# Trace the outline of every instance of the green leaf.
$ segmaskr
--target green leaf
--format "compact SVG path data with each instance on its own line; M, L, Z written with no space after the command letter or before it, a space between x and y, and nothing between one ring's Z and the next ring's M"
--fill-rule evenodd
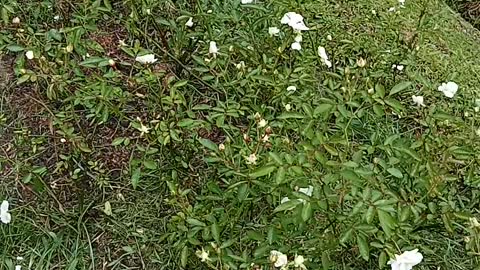
M279 167L278 172L277 170L276 180L276 184L279 185L283 184L285 181L286 171L284 167Z
M328 270L330 269L331 261L329 257L329 255L327 251L323 251L322 254L322 264L323 270Z
M275 170L276 167L274 166L265 166L257 169L253 172L249 174L250 179L251 178L255 178L267 175L271 173Z
M345 232L340 239L340 243L342 244L346 243L346 242L351 240L353 233L353 229L351 228Z
M314 117L316 117L325 113L331 110L334 106L330 104L320 104L320 105L316 107L313 113Z
M218 244L220 241L220 230L217 223L213 223L211 226L211 231L214 239Z
M385 96L385 88L382 84L378 83L375 86L375 96L377 96L381 98L384 98Z
M403 105L397 100L393 99L387 99L386 98L385 103L394 109L398 111L401 111L405 109Z
M366 261L369 261L370 254L369 253L369 246L367 241L365 237L361 235L358 234L357 237L357 242L359 249L361 257Z
M222 246L221 244L220 249L223 249L228 247L234 244L237 240L235 239L230 239L222 243Z
M25 50L25 48L19 45L10 45L6 47L6 49L12 52L19 52Z
M134 189L138 186L140 179L141 174L141 170L140 168L136 168L133 172L131 178L131 183Z
M278 212L285 211L293 209L302 202L298 200L290 200L288 201L283 203L278 206L274 209L274 213Z
M113 146L117 146L123 143L125 139L126 138L121 137L120 138L116 138L112 141L111 145Z
M302 114L294 112L285 112L276 118L281 120L286 119L301 119L306 118L306 116Z
M145 160L143 163L146 168L152 170L157 169L157 164L152 160Z
M392 234L393 228L394 230L395 224L394 220L392 217L388 212L378 209L377 208L377 213L379 217L379 221L381 226L387 237L388 238L390 238Z
M179 88L186 85L188 82L188 80L183 80L176 82L173 86L173 88Z
M403 175L401 171L396 168L390 168L386 170L393 176L399 178L403 178Z
M383 251L382 251L379 256L378 264L380 269L382 269L386 266L387 260L387 254Z
M301 216L302 214L302 219L303 221L307 221L312 215L312 207L310 202L306 202L303 206Z
M373 220L375 212L375 210L374 206L369 206L369 207L365 215L365 217L367 224L371 224Z
M78 147L82 152L84 152L89 153L93 151L83 142L79 144Z
M215 152L219 151L218 150L218 146L210 140L203 138L199 138L198 141L205 147Z
M412 85L412 82L404 81L406 82L401 82L395 85L390 91L389 96L391 96L401 91L406 89L407 88Z
M186 222L191 225L196 226L205 227L206 225L205 223L193 218L187 218Z
M181 253L181 265L184 269L187 265L188 259L188 246L184 246Z
M273 152L269 152L269 156L279 165L283 165L283 162L281 158L277 153Z

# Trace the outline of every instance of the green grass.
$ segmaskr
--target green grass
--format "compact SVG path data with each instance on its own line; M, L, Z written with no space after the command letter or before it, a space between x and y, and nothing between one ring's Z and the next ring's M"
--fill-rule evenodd
M0 269L12 269L19 263L26 269L257 269L252 264L271 270L268 259L271 249L285 252L291 261L296 253L305 257L307 269L379 269L392 256L417 247L425 258L415 269L474 269L479 265L480 230L469 225L469 217L479 217L480 156L479 115L475 110L480 88L480 33L439 0L408 0L402 9L395 0L319 1L264 1L244 6L238 1L134 0L112 1L0 1L1 18L0 29L0 200L9 200L13 222L0 225ZM290 28L279 23L284 13L290 11L301 13L311 30L304 32L301 52L289 49L295 36ZM450 80L461 86L453 99L446 98L436 87ZM154 52L159 61L149 66L134 62L135 55ZM317 54L317 46L324 46L335 67L327 69ZM255 112L267 120L272 133L268 143L261 142L267 127L259 127ZM214 59L208 55L209 41L216 41L221 53ZM418 109L412 102L411 95L424 95L426 107ZM195 253L203 248L209 252L212 261L202 263ZM280 37L269 37L268 26L281 27ZM256 165L247 165L245 157L255 152L258 158ZM311 198L297 191L310 185L315 188ZM403 71L391 71L394 63L406 66ZM195 25L190 29L184 24L191 15ZM355 64L362 57L368 62L363 68ZM24 54L34 50L35 58L29 61ZM142 124L150 128L148 133L140 134ZM279 203L284 196L293 200L285 204ZM293 93L286 90L291 84L298 89ZM21 24L10 23L18 15ZM246 67L236 69L242 60ZM394 5L398 12L387 12Z

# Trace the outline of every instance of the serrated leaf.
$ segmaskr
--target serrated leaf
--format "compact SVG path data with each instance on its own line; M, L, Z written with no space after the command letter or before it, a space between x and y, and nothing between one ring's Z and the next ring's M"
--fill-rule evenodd
M274 213L278 212L285 211L293 209L302 202L299 200L290 200L288 201L283 203L278 206L274 209Z
M271 173L275 170L276 167L274 166L265 166L257 169L253 172L249 174L250 179L251 178L255 178L267 175Z
M390 168L386 170L393 176L399 178L403 178L403 175L401 171L396 168Z
M397 84L390 90L389 96L391 96L399 92L404 90L413 84L412 83L412 82L405 81Z

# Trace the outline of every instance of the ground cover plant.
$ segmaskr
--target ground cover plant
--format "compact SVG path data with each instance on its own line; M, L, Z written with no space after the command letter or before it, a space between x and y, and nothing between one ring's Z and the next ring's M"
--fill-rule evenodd
M475 269L479 261L480 244L479 225L480 147L480 40L478 32L439 0L378 1L374 0L341 1L158 0L0 1L1 20L0 41L0 213L0 269L408 269Z

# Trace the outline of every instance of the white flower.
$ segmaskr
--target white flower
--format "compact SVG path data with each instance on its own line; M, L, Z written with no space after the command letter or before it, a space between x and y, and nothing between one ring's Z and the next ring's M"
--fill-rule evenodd
M373 94L374 92L374 88L371 88L367 90L368 94Z
M207 10L207 14L210 14L214 11L211 10Z
M310 185L306 188L299 188L298 192L299 190L299 192L304 194L310 197L312 196L313 192L313 186Z
M268 30L269 35L272 36L278 36L279 32L280 34L280 29L276 27L269 27Z
M268 123L265 119L261 119L258 123L258 127L261 128L265 127Z
M218 147L220 151L224 151L225 150L225 146L222 142L221 145L220 143Z
M296 255L294 259L294 267L303 269L307 269L306 268L304 264L305 260L303 256L299 255Z
M286 255L278 251L274 250L272 250L270 254L270 262L274 264L275 267L280 268L286 266L288 263L288 259Z
M188 18L190 19L185 23L185 26L190 27L192 27L194 25L193 21L193 17Z
M159 59L156 59L154 54L145 54L147 55L137 56L134 60L142 64L150 64L154 63Z
M17 255L16 260L23 260L25 259L21 256L18 256Z
M148 134L150 129L150 128L147 127L141 123L141 128L140 126L141 135L139 136L143 136L144 134Z
M218 49L217 45L215 41L210 41L209 48L209 54L212 54L215 58L219 50Z
M290 111L292 108L291 104L287 104L284 106L286 111Z
M287 202L291 200L287 197L283 197L280 202L282 204Z
M395 12L396 10L396 8L395 7L391 7L391 9L390 7L388 11L391 12Z
M423 96L418 96L412 95L412 99L415 104L419 106L425 106L424 101L424 100Z
M479 106L475 106L477 107L474 107L474 111L477 113L480 112L480 107Z
M362 58L357 59L357 65L360 67L364 67L366 65L367 61L361 57Z
M324 47L320 46L318 48L318 54L321 58L323 63L329 67L329 69L332 65L331 61L329 61L328 56Z
M12 214L8 213L9 207L9 202L5 200L1 203L0 208L0 220L5 224L7 224L11 222L11 215Z
M253 0L241 0L241 3L244 4L248 4L253 3Z
M475 217L471 217L473 218L469 218L470 224L470 226L474 228L479 227L480 227L480 223L478 221Z
M202 249L203 250L198 250L196 251L196 255L200 258L202 262L205 262L210 260L209 256L209 252L204 250L203 246Z
M69 53L73 52L74 47L73 46L72 44L69 44L65 49L67 53Z
M326 37L328 41L334 40L333 39L331 35L327 35L327 37Z
M113 59L109 59L108 63L109 63L110 66L114 66L115 65L115 61Z
M292 50L296 50L300 51L301 49L301 44L299 42L295 42L291 44L291 48Z
M303 20L303 16L294 12L288 12L282 17L281 22L283 24L288 24L293 30L298 31L305 31L310 29L304 24Z
M376 10L373 10L371 11L373 15L376 15L377 14Z
M294 41L295 39L295 42L300 42L298 43L302 42L303 39L301 34L299 34L295 37Z
M16 17L12 19L12 23L15 24L19 24L20 22L20 18L18 17Z
M255 154L254 153L252 154L247 157L245 157L246 159L246 164L251 165L255 165L257 161L257 158Z
M262 137L262 142L266 143L267 142L268 142L270 135L266 134Z
M404 68L404 66L402 65L396 65L396 67L398 71L402 71Z
M405 4L405 0L398 0L399 4L402 6L406 5Z
M418 252L418 248L414 250L405 252L400 255L395 255L395 259L391 259L388 263L392 268L392 270L411 270L413 267L421 262L423 258L422 254Z
M65 143L68 141L64 138L62 138L61 137L60 142Z
M26 52L25 55L27 58L27 59L32 60L34 58L34 54L33 51L30 50Z
M298 89L294 86L288 86L287 89L287 91L292 92L296 91Z
M244 61L239 62L241 63L236 64L236 68L239 69L244 69L246 67Z
M56 15L52 18L56 21L58 21L60 18L60 16L58 15Z
M151 9L146 9L146 13L147 15L151 15Z
M438 87L438 90L444 93L445 96L451 98L455 95L458 89L458 85L454 82L450 82L446 83L442 83L442 85Z
M15 268L15 270L21 270L21 265L16 265Z

